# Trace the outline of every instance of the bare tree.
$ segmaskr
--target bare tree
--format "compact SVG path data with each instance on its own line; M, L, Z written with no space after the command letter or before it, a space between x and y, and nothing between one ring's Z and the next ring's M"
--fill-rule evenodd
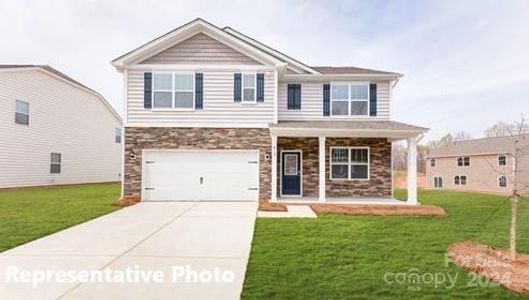
M511 135L514 129L514 125L501 121L486 129L484 133L486 137L493 137L506 136Z
M472 138L470 134L466 132L462 131L453 134L449 133L441 137L440 139L436 140L430 141L427 146L431 149L439 148L440 147L447 146L455 142L466 141L464 140L469 140Z

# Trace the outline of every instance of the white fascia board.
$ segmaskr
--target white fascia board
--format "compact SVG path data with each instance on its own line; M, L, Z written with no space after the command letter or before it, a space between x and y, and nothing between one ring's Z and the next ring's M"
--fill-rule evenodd
M219 65L197 64L141 64L139 65L132 65L126 68L129 70L211 70L220 71L224 70L229 71L237 70L260 71L274 71L278 68L274 66L258 65Z
M353 81L364 80L397 80L402 76L399 74L323 74L319 75L311 74L285 74L281 80L281 81L286 82L292 81L301 82L308 82L331 81L345 81L349 80Z
M292 137L317 137L321 136L330 137L351 137L374 138L381 138L402 139L419 136L423 131L407 130L379 130L357 129L332 129L310 128L274 128L270 128L270 133L277 136Z
M125 66L139 62L168 48L200 32L209 36L232 47L236 50L260 62L266 63L270 63L276 66L283 66L285 63L253 46L248 44L212 25L199 19L183 26L176 30L142 46L135 50L113 61L112 64L119 70L124 68Z
M186 128L268 128L268 123L250 123L246 124L242 123L128 123L123 126L126 127L157 127Z
M314 74L322 74L314 69L278 51L273 49L266 45L253 39L248 37L229 27L226 27L225 31L254 46L263 49L277 56L286 61L291 65L290 68L295 69L302 70Z

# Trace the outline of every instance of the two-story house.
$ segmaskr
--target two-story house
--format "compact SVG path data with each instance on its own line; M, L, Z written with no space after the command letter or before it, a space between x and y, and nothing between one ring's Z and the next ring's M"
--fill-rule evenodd
M63 73L47 65L0 65L0 188L106 182L116 182L121 180L122 166L122 119L100 94Z
M506 136L485 138L456 142L433 149L427 154L426 174L428 187L438 189L462 190L504 194L511 194L515 179L518 184L517 188L521 194L529 194L529 135ZM516 155L517 147L522 155ZM518 157L515 167L515 159Z
M350 67L322 67L308 66L229 27L220 28L198 18L115 59L112 63L124 76L125 135L123 196L140 198L145 201L181 200L186 201L318 201L322 202L360 197L374 201L392 198L392 174L391 145L393 141L407 139L409 149L408 204L416 204L416 138L427 129L390 120L392 90L402 75L397 73Z

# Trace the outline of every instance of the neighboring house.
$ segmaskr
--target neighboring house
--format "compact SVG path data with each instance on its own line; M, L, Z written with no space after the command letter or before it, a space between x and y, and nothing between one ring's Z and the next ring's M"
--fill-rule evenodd
M371 199L392 198L391 146L393 141L407 139L410 158L409 203L416 204L416 138L427 129L390 120L392 90L402 74L351 67L320 67L308 66L229 27L220 28L198 18L116 59L111 63L124 75L125 129L124 183L123 196L140 198L145 201L183 200L192 201L258 200L262 202L289 199L324 201L362 197Z
M0 65L0 188L86 183L120 181L122 148L121 119L101 95L64 74L47 65Z
M508 194L512 192L514 172L513 168L515 145L521 148L525 148L525 155L520 156L517 162L519 171L516 175L522 193L528 194L529 176L529 136L510 136L486 138L457 142L431 150L427 157L426 173L428 187L441 189L462 190Z

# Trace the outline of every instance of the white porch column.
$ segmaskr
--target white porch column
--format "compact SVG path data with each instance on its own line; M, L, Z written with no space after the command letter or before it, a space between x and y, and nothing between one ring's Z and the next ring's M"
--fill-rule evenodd
M319 139L319 202L324 202L326 201L325 190L326 186L325 181L326 183L325 170L325 145L326 137L324 136L320 136Z
M273 135L271 137L271 202L276 202L277 200L277 136Z
M408 152L407 159L407 190L408 194L407 203L412 205L418 204L417 199L417 142L415 136L407 139Z

